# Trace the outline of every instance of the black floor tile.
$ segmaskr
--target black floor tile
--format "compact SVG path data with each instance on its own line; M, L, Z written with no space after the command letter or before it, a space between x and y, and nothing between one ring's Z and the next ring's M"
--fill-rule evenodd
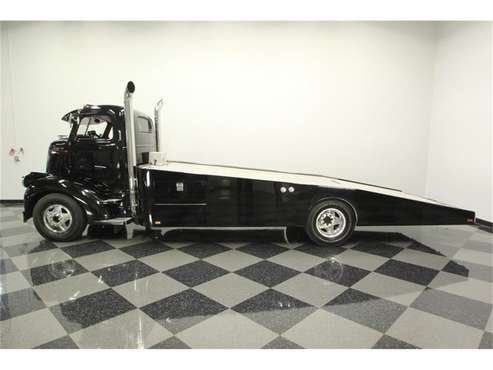
M70 336L67 336L60 338L36 347L38 349L77 349L79 348L75 343Z
M228 273L228 271L216 266L201 260L190 263L166 271L163 273L182 283L190 287L194 287L195 286L219 277Z
M415 241L406 248L411 249L419 251L436 255L443 256L443 254L436 250L430 247Z
M0 275L10 273L18 270L14 263L8 258L4 258L6 259L0 259Z
M450 261L443 269L443 271L462 276L476 279L488 282L493 283L493 267L491 266L483 265L457 260L455 261Z
M98 270L91 272L109 286L115 286L123 284L127 282L139 279L143 277L151 275L157 273L158 271L151 267L138 260L133 260L128 262L116 265L111 266Z
M469 269L465 266L454 261L449 261L445 267L442 270L450 273L466 277L470 276L469 275Z
M27 270L23 270L22 273L25 277L31 284L35 286L43 284L57 280L66 278L72 276L78 275L88 271L84 268L74 260L67 260L63 261L54 263L47 265L37 267Z
M362 241L367 243L376 242L380 243L391 242L396 242L403 243L410 242L413 240L401 233L395 232L371 231L362 231L356 230L353 235L353 238L351 238L351 241L358 242Z
M175 334L204 320L208 317L224 311L226 307L219 303L210 299L203 295L191 289L189 289L145 306L141 308L142 311Z
M72 245L62 248L62 250L73 258L89 255L109 250L114 249L111 245L101 240L95 240L97 241L86 242L79 244Z
M242 314L252 320L277 333L281 334L295 325L317 309L307 303L272 289L269 289L259 294L240 303L232 308L235 311Z
M493 334L489 332L484 332L482 339L479 346L480 349L493 349Z
M244 314L261 312L291 310L304 307L311 307L311 305L307 303L273 289L268 289L238 304L231 308L236 312Z
M394 256L404 249L403 248L382 242L361 242L352 248L352 249L367 253L384 257L390 258Z
M282 247L276 244L270 243L253 243L246 245L237 249L245 253L247 253L263 259L269 258L289 250L288 248Z
M186 253L191 255L200 259L206 258L212 256L229 250L230 249L220 244L214 243L196 243L180 248L179 250Z
M66 302L50 308L51 311L67 332L71 333L98 323L129 311L136 308L112 289L106 289L106 290L84 296L75 300Z
M302 347L297 344L290 341L280 336L275 339L264 346L263 349L301 349L304 347Z
M141 243L122 248L120 250L130 255L135 258L140 258L159 253L167 251L172 249L161 242L156 240L152 240Z
M412 264L395 260L389 260L374 271L388 276L389 276L404 280L423 285L428 285L435 277L439 271L425 267Z
M0 322L9 319L45 308L45 305L41 299L32 288L29 288L17 291L0 295Z
M255 264L246 267L235 272L237 274L269 287L272 287L279 284L288 279L300 273L300 272L284 266L268 261L262 261Z
M434 289L426 289L421 294L412 304L411 307L470 326L480 329L484 329L493 307L491 304L486 303Z
M306 273L311 275L349 287L356 283L370 273L370 271L355 267L347 265L342 264L335 260L328 260L310 269Z
M400 340L398 340L394 338L384 334L374 346L373 348L376 349L417 349L420 347L416 347L410 344Z
M149 348L152 349L190 349L190 347L176 337L174 336L170 338L151 347Z
M301 252L302 252L323 258L328 258L339 254L345 251L345 249L341 247L331 246L326 246L322 247L310 242L302 245L294 249Z
M373 296L354 289L348 289L342 293L324 306L323 308L328 311L379 331L383 333L389 328L405 310L406 306Z

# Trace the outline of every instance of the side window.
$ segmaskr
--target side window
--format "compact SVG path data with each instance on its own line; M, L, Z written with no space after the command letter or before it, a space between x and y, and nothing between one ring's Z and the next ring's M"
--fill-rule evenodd
M141 116L138 116L136 120L136 128L138 132L143 133L153 133L153 129L152 122L145 117Z

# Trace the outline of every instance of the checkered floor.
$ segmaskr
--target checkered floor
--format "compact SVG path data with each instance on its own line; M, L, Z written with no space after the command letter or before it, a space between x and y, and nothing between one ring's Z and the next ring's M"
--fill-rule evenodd
M131 240L115 237L82 240L75 243L54 243L43 240L33 229L32 223L21 223L21 207L0 207L0 348L493 348L493 247L492 234L470 226L446 227L415 227L358 231L348 246L335 248L319 248L306 241L286 244L279 233L253 233L175 232L162 241L139 235Z

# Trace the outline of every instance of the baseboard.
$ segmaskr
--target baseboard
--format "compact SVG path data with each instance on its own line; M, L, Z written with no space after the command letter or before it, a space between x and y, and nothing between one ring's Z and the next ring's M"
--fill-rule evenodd
M17 199L1 200L0 198L0 204L12 204L23 203L23 200L21 199L15 200Z
M476 218L476 223L480 228L481 229L488 232L493 233L493 223L489 221L484 220L479 218Z

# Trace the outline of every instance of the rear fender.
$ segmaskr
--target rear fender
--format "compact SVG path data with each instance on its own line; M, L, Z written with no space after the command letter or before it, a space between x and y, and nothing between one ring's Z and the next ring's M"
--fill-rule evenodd
M73 182L50 175L42 177L31 178L27 185L24 197L24 222L32 217L34 207L38 200L44 196L51 193L61 193L73 197L85 212L89 224L96 220L101 220L108 219L110 215L102 200L95 191L82 184L77 182Z

